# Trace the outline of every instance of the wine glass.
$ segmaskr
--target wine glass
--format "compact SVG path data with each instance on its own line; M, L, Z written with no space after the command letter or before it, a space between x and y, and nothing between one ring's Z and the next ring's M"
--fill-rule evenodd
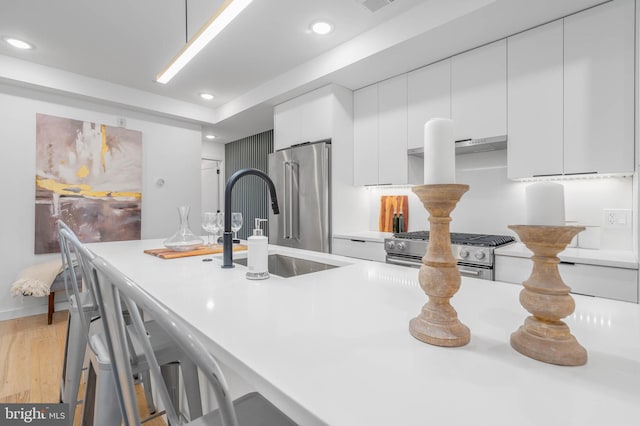
M218 232L223 231L224 231L224 212L218 212L216 218L217 218L217 222Z
M207 232L207 246L211 246L212 244L211 234L218 231L217 226L217 217L215 212L203 212L202 215L201 225L203 229Z
M234 240L237 240L237 232L241 229L243 222L242 213L238 212L233 212L231 218L231 229L234 233Z

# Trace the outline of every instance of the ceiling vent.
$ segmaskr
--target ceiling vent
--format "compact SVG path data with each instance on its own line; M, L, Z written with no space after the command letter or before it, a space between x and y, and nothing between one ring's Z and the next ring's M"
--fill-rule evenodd
M375 12L384 7L394 2L396 0L357 0L355 1L361 4L365 7L372 12Z

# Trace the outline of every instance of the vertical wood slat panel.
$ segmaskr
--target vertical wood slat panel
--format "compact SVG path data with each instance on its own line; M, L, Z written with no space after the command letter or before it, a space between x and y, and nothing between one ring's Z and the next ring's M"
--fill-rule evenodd
M252 234L255 218L269 218L269 213L268 209L270 205L267 186L261 179L254 176L245 176L239 180L233 188L232 197L232 212L241 212L243 217L243 225L238 234L238 238L245 239ZM225 144L225 176L229 177L238 170L245 168L255 168L268 174L268 154L273 152L273 130L264 132ZM263 224L266 233L268 231L268 222L266 228Z

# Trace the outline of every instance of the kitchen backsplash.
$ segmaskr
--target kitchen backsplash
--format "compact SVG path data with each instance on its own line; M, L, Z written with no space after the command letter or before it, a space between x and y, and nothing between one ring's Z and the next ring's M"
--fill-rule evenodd
M507 179L507 150L461 155L456 156L456 182L470 185L469 191L462 197L452 215L451 231L458 232L516 235L506 227L512 224L522 224L525 220L525 189L529 182L517 182ZM604 209L632 210L632 177L620 177L618 178L594 178L558 181L565 186L565 215L567 222L588 226L587 232L583 232L585 247L599 247L603 249L632 250L633 240L632 225L625 228L604 228ZM410 220L409 231L428 229L428 214L410 188L398 188L370 187L369 192L369 230L378 230L380 195L408 195Z

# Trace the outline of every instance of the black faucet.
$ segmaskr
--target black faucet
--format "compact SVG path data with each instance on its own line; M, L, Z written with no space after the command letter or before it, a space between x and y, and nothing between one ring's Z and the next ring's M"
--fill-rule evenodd
M227 182L225 190L224 219L223 246L223 263L222 268L233 268L233 240L231 228L231 195L233 187L240 178L247 175L254 175L263 179L269 188L271 199L272 207L274 214L279 214L279 210L275 186L270 178L263 172L259 170L251 168L239 170L232 175Z

